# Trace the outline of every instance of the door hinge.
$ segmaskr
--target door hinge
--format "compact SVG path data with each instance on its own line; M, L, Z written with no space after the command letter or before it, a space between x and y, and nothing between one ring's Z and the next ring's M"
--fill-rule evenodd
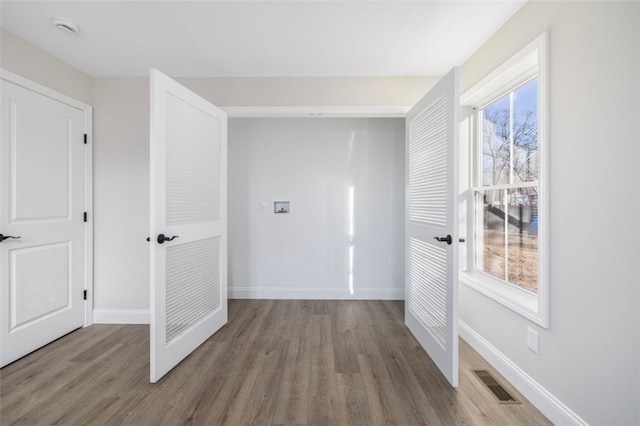
M83 296L84 300L87 300L87 290L84 290L83 292Z
M87 134L84 134L84 144L87 144L87 140L88 138Z
M88 216L87 212L84 212L83 218L84 222L87 222L88 220Z

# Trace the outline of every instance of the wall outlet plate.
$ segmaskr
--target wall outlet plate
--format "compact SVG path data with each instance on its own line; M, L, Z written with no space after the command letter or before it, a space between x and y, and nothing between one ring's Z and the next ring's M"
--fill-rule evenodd
M278 201L274 202L274 213L279 214L286 214L290 213L290 202L288 201Z

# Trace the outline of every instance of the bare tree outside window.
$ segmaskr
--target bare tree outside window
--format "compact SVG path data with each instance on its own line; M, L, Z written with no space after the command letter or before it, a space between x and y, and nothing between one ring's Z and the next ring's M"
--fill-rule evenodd
M481 109L482 140L481 177L482 190L476 191L477 210L482 227L482 235L476 240L482 245L476 267L500 279L534 292L538 290L538 240L537 236L538 212L538 129L537 106L537 79L534 79Z

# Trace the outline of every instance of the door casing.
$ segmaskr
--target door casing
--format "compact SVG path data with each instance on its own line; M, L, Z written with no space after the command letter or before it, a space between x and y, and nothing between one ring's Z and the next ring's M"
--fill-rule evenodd
M84 195L85 203L84 210L87 214L87 222L85 222L84 259L84 280L87 297L84 303L84 327L93 324L93 189L93 179L92 164L93 152L92 148L93 144L92 122L93 110L92 106L77 100L40 84L9 71L0 68L0 79L22 87L83 111L84 119L84 132L87 136L84 167L85 172L84 179Z

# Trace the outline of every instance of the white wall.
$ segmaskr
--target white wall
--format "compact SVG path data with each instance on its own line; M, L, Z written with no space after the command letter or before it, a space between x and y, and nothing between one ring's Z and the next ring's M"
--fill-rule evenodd
M92 77L76 69L47 53L10 32L0 28L0 67L78 100L88 104L92 104Z
M533 2L527 4L462 67L462 91L470 87L544 30L549 29L550 67L550 328L544 330L466 286L460 285L460 319L489 344L586 422L596 425L623 425L640 424L640 210L640 167L640 2ZM527 325L540 332L540 354L536 355L525 347ZM495 357L502 366L509 364Z
M404 119L298 118L266 119L231 119L229 125L229 292L231 297L252 298L361 298L402 299L404 295L403 217L404 211ZM273 214L273 201L290 201L291 214ZM349 187L353 187L353 242L349 239L350 219ZM353 268L350 282L350 246L353 251ZM260 213L260 202L267 202L267 213Z

